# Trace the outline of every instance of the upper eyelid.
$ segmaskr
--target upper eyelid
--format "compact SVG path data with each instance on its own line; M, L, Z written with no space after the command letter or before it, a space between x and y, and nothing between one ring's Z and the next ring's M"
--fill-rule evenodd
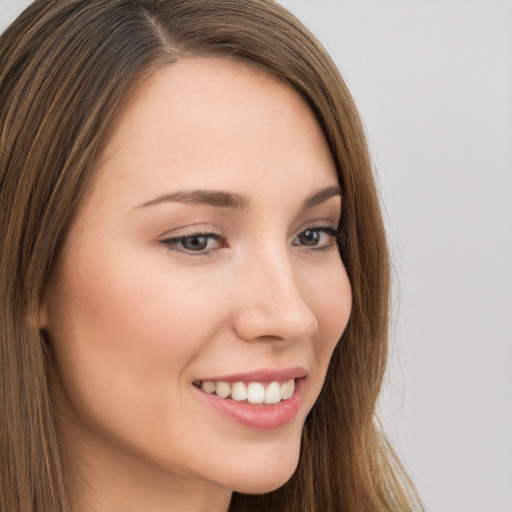
M167 231L162 235L157 238L161 239L161 240L180 239L194 236L209 235L223 236L223 230L214 227L212 226L206 225L203 227L179 228L172 231L177 231L177 234Z
M334 223L329 220L323 220L319 221L313 221L303 224L298 232L299 233L305 230L310 229L317 229L328 228L337 229L338 227L338 222Z
M210 236L223 237L224 235L221 229L217 230L211 227L207 227L205 228L193 228L183 233L172 235L164 235L161 237L161 241L178 240L196 236ZM301 226L299 230L295 231L293 237L294 237L309 229L315 229L320 230L323 228L327 228L337 230L339 226L329 221L312 221Z
M326 229L335 231L339 230L339 224L326 220L322 221L312 221L314 222L304 224L298 231L296 231L292 238L294 238L305 231L309 229L314 230L319 230Z
M217 237L221 237L222 233L211 231L197 230L199 231L193 231L181 234L169 236L164 237L163 240L172 240L176 239L177 240L184 239L197 236Z
M222 235L216 233L196 232L161 239L159 243L163 246L166 246L169 250L189 256L195 257L204 256L210 256L217 249L221 249L222 247L208 249L204 249L196 251L191 250L179 245L180 241L197 236L202 236L210 238L217 242L222 243Z
M207 237L219 242L219 241L226 240L222 233L211 230L194 229L188 232L174 236L167 237L160 240L163 245L175 245L175 251L198 256L202 254L205 255L223 247L209 249L205 249L198 251L192 251L183 247L180 248L178 243L183 240L197 236ZM296 232L292 238L292 241L307 230L316 230L318 231L327 230L335 232L338 231L338 227L329 222L318 223L320 222L313 222L309 225L302 226L300 230ZM329 234L333 237L333 232ZM314 251L314 246L310 249Z

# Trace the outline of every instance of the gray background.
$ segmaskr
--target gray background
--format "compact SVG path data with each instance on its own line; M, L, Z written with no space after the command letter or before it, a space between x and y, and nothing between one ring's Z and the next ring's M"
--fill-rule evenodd
M393 252L395 304L390 367L380 407L383 422L418 487L430 512L512 512L512 199L512 1L502 0L282 0L322 41L337 61L362 113L377 170ZM0 0L0 29L4 28L28 2L24 0Z

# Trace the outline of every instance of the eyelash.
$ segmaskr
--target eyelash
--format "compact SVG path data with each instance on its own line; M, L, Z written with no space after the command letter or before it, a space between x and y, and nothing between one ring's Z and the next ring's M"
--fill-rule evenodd
M310 252L325 252L330 250L334 248L334 247L339 248L342 242L344 236L342 228L338 228L328 225L322 226L312 226L305 229L300 232L295 238L308 231L323 233L328 235L332 238L331 242L325 245L321 246L313 246L301 245L304 249Z
M185 240L197 237L207 238L208 240L213 240L218 242L225 243L226 239L221 233L197 231L191 231L178 237L174 237L162 240L159 242L170 250L192 256L211 256L212 252L219 248L209 249L204 249L195 251L182 247ZM295 236L294 239L307 232L323 233L332 237L334 243L330 243L320 246L309 246L301 244L294 244L292 245L302 247L309 252L324 252L333 248L334 246L338 247L343 244L344 237L344 233L342 229L334 227L330 225L324 225L322 226L315 226L307 227Z
M160 242L169 249L177 252L192 256L208 256L216 249L211 249L196 251L188 250L181 245L185 240L197 237L203 237L212 240L225 243L226 239L220 233L196 231L191 231L180 236L166 239Z

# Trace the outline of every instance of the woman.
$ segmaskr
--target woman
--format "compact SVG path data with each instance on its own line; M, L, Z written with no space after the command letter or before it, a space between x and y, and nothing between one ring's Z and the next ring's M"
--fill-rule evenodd
M0 39L1 361L1 410L0 501L3 512L141 510L162 511L403 511L421 507L410 481L375 423L374 412L386 362L389 268L385 237L364 136L353 102L333 63L310 33L282 7L267 0L37 0L17 19Z

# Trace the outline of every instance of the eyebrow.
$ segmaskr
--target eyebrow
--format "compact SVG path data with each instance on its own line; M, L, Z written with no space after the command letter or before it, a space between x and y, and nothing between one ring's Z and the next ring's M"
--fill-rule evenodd
M332 197L339 196L341 197L342 193L341 189L338 185L325 188L311 195L303 202L302 209L305 210L311 208L320 204L326 201Z
M249 206L249 199L242 195L234 193L220 191L200 190L193 190L189 191L179 191L163 195L156 198L136 207L137 208L146 207L159 204L166 202L175 202L187 204L202 205L224 208L246 210Z
M224 208L243 210L249 209L249 200L247 196L229 192L204 190L179 191L163 195L135 207L134 209L143 208L168 202L176 202L185 204L202 205ZM341 188L338 186L331 186L314 193L304 200L302 204L302 209L305 210L311 208L320 204L335 196L341 196Z

